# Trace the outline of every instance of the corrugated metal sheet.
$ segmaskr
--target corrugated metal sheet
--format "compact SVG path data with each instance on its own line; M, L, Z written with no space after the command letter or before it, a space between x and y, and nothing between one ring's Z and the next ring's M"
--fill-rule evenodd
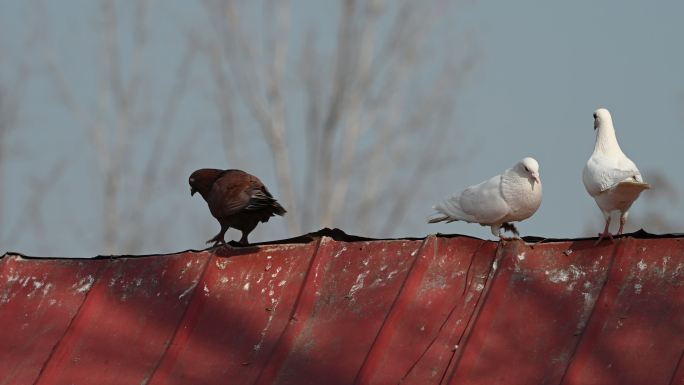
M465 237L430 236L424 239L374 240L351 239L333 231L320 233L307 242L263 245L256 247L150 256L102 258L91 260L36 259L7 254L0 262L0 384L383 384L576 384L629 385L684 384L684 238L624 238L595 247L592 240L575 240L529 245L516 241L502 244Z

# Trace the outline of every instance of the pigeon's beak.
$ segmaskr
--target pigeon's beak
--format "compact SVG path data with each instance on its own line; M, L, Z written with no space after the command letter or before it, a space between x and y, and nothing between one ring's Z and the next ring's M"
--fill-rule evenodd
M532 176L535 181L539 184L541 183L540 181L540 177L538 173L534 172L536 173L532 173Z
M191 196L192 196L198 191L192 187L191 188Z

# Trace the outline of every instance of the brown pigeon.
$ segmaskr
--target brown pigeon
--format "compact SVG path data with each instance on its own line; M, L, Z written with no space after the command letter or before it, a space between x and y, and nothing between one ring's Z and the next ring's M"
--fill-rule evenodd
M224 235L230 227L241 230L242 236L239 242L242 246L248 244L248 235L256 226L260 222L267 222L272 216L278 215L282 216L287 212L273 197L264 184L256 177L243 171L235 169L226 170L214 169L200 169L193 172L189 178L189 183L191 190L191 196L198 191L207 203L211 213L220 223L221 231L206 243L214 242L214 246L225 242Z

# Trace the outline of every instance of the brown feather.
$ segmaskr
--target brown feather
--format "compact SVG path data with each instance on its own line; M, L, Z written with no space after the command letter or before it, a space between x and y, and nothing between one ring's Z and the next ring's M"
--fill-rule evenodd
M248 235L256 226L260 222L266 222L274 215L284 215L286 211L271 194L266 187L257 177L240 170L199 169L192 174L189 181L192 191L198 191L208 204L211 214L218 220L221 226L221 232L208 242L223 243L223 237L227 229L231 227L240 230L243 234L240 243L246 244Z

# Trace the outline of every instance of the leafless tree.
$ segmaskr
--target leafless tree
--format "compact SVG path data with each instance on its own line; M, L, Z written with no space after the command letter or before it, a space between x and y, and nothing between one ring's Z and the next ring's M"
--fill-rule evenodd
M92 145L101 193L102 238L100 243L105 253L132 253L142 251L146 242L165 235L165 231L151 231L173 218L173 211L167 210L165 216L154 218L156 226L146 222L156 199L168 199L162 185L171 181L174 185L186 178L182 167L178 167L190 154L186 151L174 151L168 140L175 122L177 110L186 93L189 76L193 63L195 45L189 40L182 42L183 52L175 66L171 89L166 95L159 95L160 89L152 87L148 79L157 70L152 63L146 62L145 53L148 48L148 34L147 16L150 1L141 1L127 6L111 0L99 2L99 15L93 19L95 34L99 40L96 52L84 60L92 61L97 68L97 99L90 100L75 91L75 84L68 80L53 41L49 38L48 27L44 27L45 57L49 74L64 105L76 120ZM118 19L122 12L132 19L132 31L122 31L122 22ZM48 26L49 17L45 14L42 24ZM193 135L188 135L190 144Z
M89 233L95 233L97 250L107 253L130 253L159 249L168 238L161 224L172 222L176 210L160 210L156 202L175 207L184 206L175 200L186 194L180 194L193 142L199 140L197 127L179 128L179 111L189 94L211 95L228 164L242 166L270 161L279 199L286 205L288 234L295 235L324 226L335 226L366 235L389 235L394 232L429 174L457 157L444 144L461 134L454 123L456 99L476 58L468 37L456 32L444 17L459 4L446 0L434 0L423 2L339 1L339 15L324 17L335 22L334 42L326 43L324 36L331 36L326 24L291 27L299 8L286 1L251 2L200 0L207 20L182 20L177 27L185 33L177 60L163 63L173 74L164 88L152 81L161 64L145 53L154 48L150 42L151 17L164 7L147 0L131 3L102 0L96 3L90 23L94 48L80 53L94 71L96 90L82 88L64 60L61 42L55 40L48 2L36 0L32 3L42 67L59 99L90 146L49 168L50 178L31 181L36 191L47 191L73 162L88 162L92 168L87 178L99 205L95 210L101 220ZM206 64L209 71L205 82L198 81L194 69ZM39 194L27 197L33 211L40 210ZM0 126L0 157L4 157L5 126ZM247 20L256 13L260 22Z
M4 84L0 84L0 237L0 241L6 241L7 231L2 231L1 229L6 229L8 226L4 209L5 203L6 186L5 177L8 158L10 132L15 128L18 110L16 93L11 90L7 90L7 88Z
M8 156L8 141L10 132L14 127L16 118L17 108L15 101L11 99L12 92L6 91L4 85L0 84L0 182L3 188L0 188L0 219L6 218L4 214L5 190L4 192L5 182L5 169Z
M55 163L52 167L45 168L26 175L21 180L17 180L10 183L7 179L7 169L20 154L20 144L11 136L19 128L22 111L22 106L31 74L31 67L25 57L15 57L11 55L0 55L0 66L5 76L0 76L0 245L14 244L19 237L28 235L38 244L44 246L46 242L41 235L44 225L43 216L40 208L47 195L61 177L65 164L63 160ZM9 186L19 189L22 200L12 203L22 208L22 214L10 222L5 208ZM29 33L22 41L23 46L29 48L35 44L35 34Z
M344 226L367 235L388 235L393 233L425 179L436 166L444 162L446 138L459 130L454 124L455 101L464 79L473 65L475 56L463 36L449 36L443 17L456 2L438 0L425 2L341 1L335 42L331 47L321 43L314 26L302 37L293 32L293 10L289 1L242 2L238 1L204 0L212 34L204 35L203 47L212 69L217 106L221 112L226 151L233 157L250 157L237 146L252 137L248 130L257 125L269 150L259 153L259 159L266 153L272 162L279 188L290 214L286 217L289 231L294 234L324 226ZM262 20L245 19L245 8L261 10ZM238 123L236 117L242 107L249 112L249 120ZM292 47L291 42L300 38L304 41L301 47Z

